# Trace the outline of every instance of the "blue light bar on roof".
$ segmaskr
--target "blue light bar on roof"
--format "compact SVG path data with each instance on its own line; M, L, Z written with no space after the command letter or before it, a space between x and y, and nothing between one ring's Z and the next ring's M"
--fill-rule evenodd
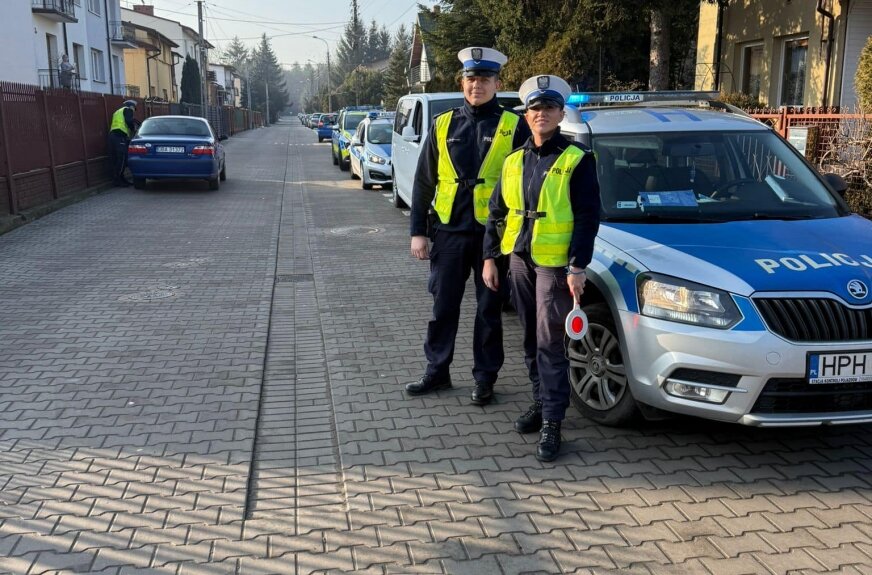
M654 92L604 92L572 93L566 103L573 105L606 104L635 104L647 102L665 102L678 101L685 102L689 101L694 102L710 101L717 100L721 95L716 91L658 91Z

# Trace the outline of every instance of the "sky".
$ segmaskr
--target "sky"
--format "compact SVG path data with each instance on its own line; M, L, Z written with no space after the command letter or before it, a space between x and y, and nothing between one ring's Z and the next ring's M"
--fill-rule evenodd
M248 46L254 46L264 32L271 37L271 44L281 64L288 68L296 62L304 66L307 60L326 62L326 48L325 43L310 36L316 35L326 40L333 55L350 15L351 0L203 0L206 23L203 35L221 52L236 35ZM380 27L383 23L393 33L401 23L411 30L419 3L428 6L435 4L435 0L358 0L361 18L367 28L374 18ZM121 0L122 7L131 8L135 4L152 4L156 16L172 19L197 30L197 2L193 0ZM209 58L215 58L214 52Z

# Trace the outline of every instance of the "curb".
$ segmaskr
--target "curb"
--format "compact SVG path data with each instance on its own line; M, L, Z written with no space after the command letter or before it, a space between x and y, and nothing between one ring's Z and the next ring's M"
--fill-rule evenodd
M4 216L0 217L0 236L37 219L68 206L82 201L88 198L105 192L114 188L110 182L106 182L44 204L22 211L18 215Z

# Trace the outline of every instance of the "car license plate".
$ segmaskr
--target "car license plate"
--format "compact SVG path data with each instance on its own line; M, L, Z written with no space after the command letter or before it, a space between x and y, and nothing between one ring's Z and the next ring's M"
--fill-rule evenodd
M809 384L828 384L872 382L872 350L854 352L844 352L823 354L815 353L808 354L808 368L807 372Z
M159 153L185 153L185 147L181 146L157 146L155 150Z

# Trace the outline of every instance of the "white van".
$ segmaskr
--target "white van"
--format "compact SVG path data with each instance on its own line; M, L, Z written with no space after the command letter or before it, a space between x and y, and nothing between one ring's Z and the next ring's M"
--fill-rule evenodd
M435 116L449 110L463 105L464 101L462 92L408 94L399 99L392 136L393 192L393 204L397 207L403 207L411 204L413 183L420 153ZM517 92L501 92L496 95L503 106L510 108L520 104Z

